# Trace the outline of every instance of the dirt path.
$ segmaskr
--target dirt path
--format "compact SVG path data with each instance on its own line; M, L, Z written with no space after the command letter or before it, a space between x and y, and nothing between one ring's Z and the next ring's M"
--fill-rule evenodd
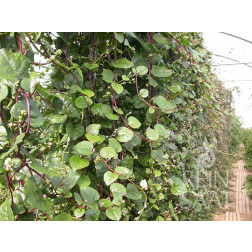
M244 168L245 163L243 160L239 160L236 164L234 164L232 172L233 172L234 176L234 177L230 182L231 191L230 194L231 203L225 207L225 213L221 212L214 215L214 221L252 221L252 201L248 198L246 194L246 190L244 187L244 183L245 179L248 174L248 173Z

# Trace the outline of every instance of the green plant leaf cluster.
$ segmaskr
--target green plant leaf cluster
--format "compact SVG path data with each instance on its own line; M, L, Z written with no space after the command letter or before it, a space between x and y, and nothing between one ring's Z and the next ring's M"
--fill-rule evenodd
M29 32L20 34L21 42L16 32L8 33L0 37L0 197L0 220L42 221L134 221L209 220L218 207L217 203L212 201L212 192L217 193L222 203L225 199L220 191L225 189L221 181L217 181L217 186L210 186L206 172L201 174L201 184L197 185L197 176L200 164L198 160L205 160L208 146L215 154L215 163L211 168L212 175L217 170L223 177L230 163L226 153L230 150L229 141L236 147L239 141L235 136L238 129L238 122L231 132L230 127L233 118L232 95L211 71L211 53L204 48L201 34L184 32L152 32L148 34L143 32L85 33L81 32L65 33ZM39 58L42 62L34 62Z

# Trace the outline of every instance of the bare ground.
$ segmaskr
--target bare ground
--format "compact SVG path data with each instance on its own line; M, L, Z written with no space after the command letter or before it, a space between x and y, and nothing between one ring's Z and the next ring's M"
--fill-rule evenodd
M227 205L226 205L225 209L221 212L216 213L214 216L214 221L252 221L252 200L249 199L246 195L246 190L244 187L244 182L246 177L249 173L244 169L245 162L243 160L239 160L236 164L233 165L232 172L234 176L230 182L230 195L231 203Z

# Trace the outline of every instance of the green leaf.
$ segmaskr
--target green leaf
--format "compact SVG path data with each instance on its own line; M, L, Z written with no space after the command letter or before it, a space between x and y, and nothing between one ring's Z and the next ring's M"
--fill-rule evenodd
M154 160L158 162L161 162L165 159L163 158L164 154L163 151L160 149L156 150L154 150L151 152L151 156Z
M72 216L70 214L64 213L62 213L58 215L53 218L53 221L72 221Z
M155 111L156 110L151 107L149 107L148 112L151 114L153 114Z
M164 126L160 124L156 124L154 127L155 130L157 130L160 136L166 139L169 138L170 134L170 133Z
M112 171L109 171L105 172L104 176L104 180L107 186L108 186L114 182L118 179L118 174L114 173L110 172Z
M127 142L131 140L133 138L134 134L132 131L125 127L119 127L117 131L117 138L119 142Z
M119 114L121 115L125 113L123 112L122 109L114 107L113 109Z
M115 168L115 172L116 172L123 175L124 176L119 175L119 179L125 179L125 177L128 178L130 177L132 173L128 168L122 166L118 166Z
M151 72L154 76L159 77L168 77L172 75L173 71L164 67L160 67L160 66L153 65L152 68Z
M114 138L110 138L109 141L109 146L113 148L117 153L122 151L122 147L120 143Z
M10 111L11 115L16 119L18 120L18 118L20 115L21 114L21 110L27 110L27 108L23 103L19 102L17 103L15 103L12 107Z
M93 144L87 141L83 141L81 142L80 142L74 146L74 149L82 155L89 155L93 154Z
M165 97L161 96L156 96L153 98L153 102L158 105L159 108L166 110L170 110L172 111L174 109L175 105L171 102L166 100Z
M100 211L97 209L88 209L85 214L86 220L89 221L96 221L98 220L100 215Z
M181 195L186 193L187 191L187 189L185 185L181 179L175 176L173 176L170 178L173 182L171 186L171 193L174 195Z
M86 187L88 187L89 186L91 182L89 177L84 175L83 176L82 175L78 181L78 184L80 188L80 189Z
M36 79L38 78L38 74L35 72L31 72L29 78L24 78L21 83L21 87L27 92L33 93L32 92L35 90L36 86Z
M167 45L169 42L169 40L165 37L161 35L157 36L156 34L154 37L153 35L153 39L157 42L163 45Z
M49 117L49 119L52 124L56 124L65 122L67 118L67 114L63 114L65 115L54 115Z
M104 115L110 120L119 120L119 116L114 114L110 112L109 113Z
M85 134L86 137L88 141L92 143L99 142L101 140L100 136L94 136L90 134Z
M183 143L183 139L181 135L177 135L176 140L179 144L182 144Z
M45 169L42 161L38 159L35 159L31 161L33 162L28 164L33 168L33 169L42 174L45 174L49 176L50 177L57 177L62 176L62 173L65 172L65 171L62 166L60 167L55 167L57 166L54 162L52 165L52 163L46 168ZM62 172L61 172L61 168L62 170ZM52 167L53 165L53 169Z
M77 170L84 168L88 166L89 166L89 160L81 158L77 155L72 156L69 160L69 162L74 171Z
M111 85L112 87L116 92L118 94L122 93L124 89L122 85L121 84L113 83Z
M8 86L4 84L2 80L0 80L0 102L4 100L7 96L8 94Z
M110 190L112 193L114 197L115 198L120 199L118 200L122 199L122 198L126 193L126 189L122 184L116 183L114 183L110 185Z
M1 155L0 159L3 159L11 153L16 147L19 143L21 143L25 135L24 131L22 134L18 135L15 139L15 141L10 149L6 152Z
M148 68L144 66L138 66L136 69L136 73L142 76L143 75L147 74L148 72Z
M78 218L82 217L84 215L85 211L83 208L78 208L74 210L74 216Z
M111 147L105 147L101 149L100 153L101 157L106 158L104 159L111 158L112 158L116 156L117 154L115 150Z
M85 89L83 90L78 87L78 90L85 95L89 97L93 97L95 95L94 92L89 89Z
M31 122L30 122L32 127L38 127L42 126L44 120L36 104L33 100L29 99L30 104L30 108ZM25 99L24 99L20 101L22 102L16 103L12 106L10 113L16 120L18 120L21 112L21 110L25 110L27 113L27 104ZM53 120L54 116L51 116L48 118ZM65 120L67 117L65 114L64 116ZM57 116L54 117L56 117L55 120L57 119ZM55 123L54 121L53 123ZM65 117L66 116L66 118Z
M147 129L146 132L147 139L152 140L150 141L155 141L159 139L159 135L158 131L157 131L154 129Z
M100 199L99 202L100 207L107 208L112 206L113 204L110 200L104 199Z
M71 73L66 74L64 77L64 79L67 85L71 87L73 85L77 85L80 83L83 83L83 76L81 71L79 70L81 69L78 69L74 71L73 74ZM75 79L73 75L75 75L76 78ZM77 77L77 81L76 79ZM78 82L79 80L79 83Z
M0 126L0 137L3 136L7 136L7 132L4 126Z
M10 52L4 48L0 50L0 78L3 79L8 79L14 82L20 79L24 78L29 77L28 70L30 66L30 60L20 53L14 53Z
M174 93L176 93L180 91L181 89L180 83L179 82L175 82L171 84L173 85L171 86L169 86L168 89Z
M86 129L86 133L89 134L94 135L92 136L96 136L100 133L99 132L101 125L99 124L90 124Z
M150 92L146 89L141 89L139 93L142 98L144 98L148 97L149 93Z
M76 201L78 205L82 205L84 202L82 198L78 193L74 192L74 196L75 200Z
M89 70L93 70L99 67L99 65L97 64L91 64L87 62L86 62L82 65L85 67L89 69Z
M101 104L100 110L100 114L105 116L110 113L112 113L112 111L111 106L110 106L107 104Z
M139 191L134 185L130 183L130 184L127 185L126 197L133 200L138 200L142 198L142 194Z
M7 198L0 206L0 221L14 221L14 215L11 208L11 203Z
M85 98L84 100L83 96L79 96L75 101L75 104L78 108L83 109L88 107L89 104L89 106L93 104L93 102L88 96L84 96Z
M141 124L138 119L132 116L131 115L128 119L128 124L130 127L136 129L134 128L138 128L142 125Z
M157 216L156 221L164 221L163 217L159 216Z
M122 75L122 80L127 81L131 80L125 75Z
M121 217L122 213L120 209L118 207L114 207L110 209L106 209L106 216L110 219L115 221L119 221Z
M112 62L111 65L116 68L125 68L123 69L131 68L133 65L133 63L125 58L121 58L119 59L115 62Z
M93 204L100 199L100 195L99 194L94 188L90 187L85 187L80 189L81 195L85 201L86 201L90 204Z
M114 32L115 37L116 39L119 43L123 43L124 39L124 35L121 33Z
M66 131L69 135L72 140L75 140L82 136L84 133L84 126L81 124L80 123L74 124L70 122L68 122L66 126Z
M38 188L34 179L35 178L28 178L25 183L24 188L24 193L26 197L26 199L32 207L36 208L42 211L47 211L52 209L53 207L53 203L47 198L45 198L44 200L42 191Z
M158 84L153 78L149 76L149 84L154 87L157 87L158 85Z
M18 214L22 214L26 212L26 208L25 210L23 198L24 194L19 191L14 191L13 194L13 208L14 212Z
M103 78L102 79L107 82L110 83L114 82L115 77L115 73L111 70L109 69L105 69L102 73Z

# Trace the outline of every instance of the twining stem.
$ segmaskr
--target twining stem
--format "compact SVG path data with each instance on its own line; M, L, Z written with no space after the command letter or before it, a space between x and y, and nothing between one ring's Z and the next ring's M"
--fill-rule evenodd
M35 221L38 221L38 216L39 210L37 209L36 213L36 217Z
M19 50L22 55L23 50L22 52L22 43L20 35L20 33L18 33L19 46Z
M101 179L100 188L100 197L104 196L103 195L103 190L102 181Z
M51 221L51 220L46 211L44 211L49 221Z
M3 115L4 109L4 104L2 100L1 103L1 111L0 116L2 120L3 122L4 120L4 113Z

